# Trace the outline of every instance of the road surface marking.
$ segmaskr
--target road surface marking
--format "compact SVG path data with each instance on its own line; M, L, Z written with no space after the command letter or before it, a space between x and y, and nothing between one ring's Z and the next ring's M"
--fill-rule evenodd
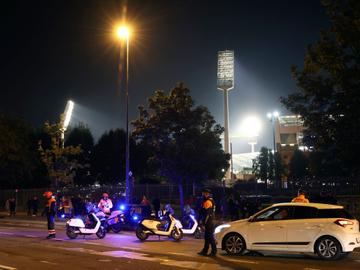
M58 265L58 263L55 263L47 261L39 261L46 264L54 265Z
M227 261L239 263L255 264L259 264L259 262L247 260L241 259L230 259L225 256L221 256L221 258Z
M321 269L313 268L304 268L304 270L319 270Z
M2 265L0 265L0 269L5 270L16 270L16 268L8 266Z
M194 254L179 253L175 252L167 252L167 254L177 255L189 257L194 257Z
M31 235L25 235L25 237L33 238L37 238L39 236Z
M110 262L113 260L107 259L100 259L97 261L102 262Z
M142 248L132 247L123 246L122 248L132 250L142 250Z
M0 234L7 235L14 235L14 233L0 232Z
M118 258L124 258L136 260L141 260L146 261L157 262L163 265L180 267L185 269L208 270L231 270L231 268L226 267L222 267L217 264L211 263L206 263L194 261L181 261L181 263L177 260L172 260L168 258L150 257L145 253L133 252L120 250L110 251L97 251L89 249L80 248L57 247L57 248L69 251L76 251L94 255L106 256Z
M89 242L81 242L84 244L95 245L99 246L103 246L105 245L101 243Z
M173 260L169 260L159 263L162 265L179 267L180 268L190 269L207 270L229 270L233 268L224 267L217 264L211 263L207 263L192 261L181 261L181 262Z

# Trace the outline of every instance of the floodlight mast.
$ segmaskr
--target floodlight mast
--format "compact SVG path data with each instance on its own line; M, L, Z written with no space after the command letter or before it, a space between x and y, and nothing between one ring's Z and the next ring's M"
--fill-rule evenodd
M217 88L224 92L224 149L225 153L230 154L229 130L229 118L228 95L228 91L234 88L234 51L228 50L223 51L218 51L218 59L217 82ZM225 175L225 179L232 179L231 172L228 168Z
M63 149L64 147L64 143L65 131L66 131L71 120L72 114L74 107L74 102L70 100L68 100L64 113L64 117L61 121L61 130L60 128L61 136L61 145Z

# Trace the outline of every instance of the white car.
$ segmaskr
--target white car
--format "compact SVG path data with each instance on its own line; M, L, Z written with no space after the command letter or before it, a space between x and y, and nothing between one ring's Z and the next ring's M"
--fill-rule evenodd
M347 212L342 206L313 203L279 203L271 206L257 213L249 218L232 222L218 226L215 230L215 237L217 241L217 247L232 255L241 254L246 250L259 251L273 251L285 253L315 253L321 258L331 260L336 260L352 252L355 248L360 247L360 241L359 222Z

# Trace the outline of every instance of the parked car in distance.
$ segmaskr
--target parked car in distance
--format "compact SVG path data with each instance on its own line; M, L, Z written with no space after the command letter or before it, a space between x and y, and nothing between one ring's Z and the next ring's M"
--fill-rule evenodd
M273 251L285 253L316 253L321 259L335 260L345 256L352 252L355 248L360 247L360 242L359 221L350 215L342 206L314 203L279 203L271 206L260 211L249 218L232 222L218 226L215 230L215 235L217 242L217 247L232 255L241 255L245 250L260 251Z

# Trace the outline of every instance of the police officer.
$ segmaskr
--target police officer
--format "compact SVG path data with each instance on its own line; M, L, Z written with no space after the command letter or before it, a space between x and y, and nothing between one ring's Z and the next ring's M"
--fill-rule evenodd
M204 256L216 256L217 250L214 235L214 220L215 204L214 200L210 197L211 191L208 189L204 189L202 192L203 199L202 206L200 213L200 220L201 224L205 227L205 240L203 249L197 254ZM211 246L211 253L208 255L209 246Z
M109 194L105 192L104 192L101 199L100 200L98 204L98 208L104 213L108 215L110 215L111 209L113 206L112 201L109 197Z
M47 191L44 193L45 199L46 197L46 202L44 211L47 217L48 229L48 236L45 238L50 239L51 239L56 237L55 226L55 213L56 201L51 191Z
M304 191L300 189L298 192L298 196L294 198L293 198L291 202L305 203L309 203L309 200L305 197L305 193Z

